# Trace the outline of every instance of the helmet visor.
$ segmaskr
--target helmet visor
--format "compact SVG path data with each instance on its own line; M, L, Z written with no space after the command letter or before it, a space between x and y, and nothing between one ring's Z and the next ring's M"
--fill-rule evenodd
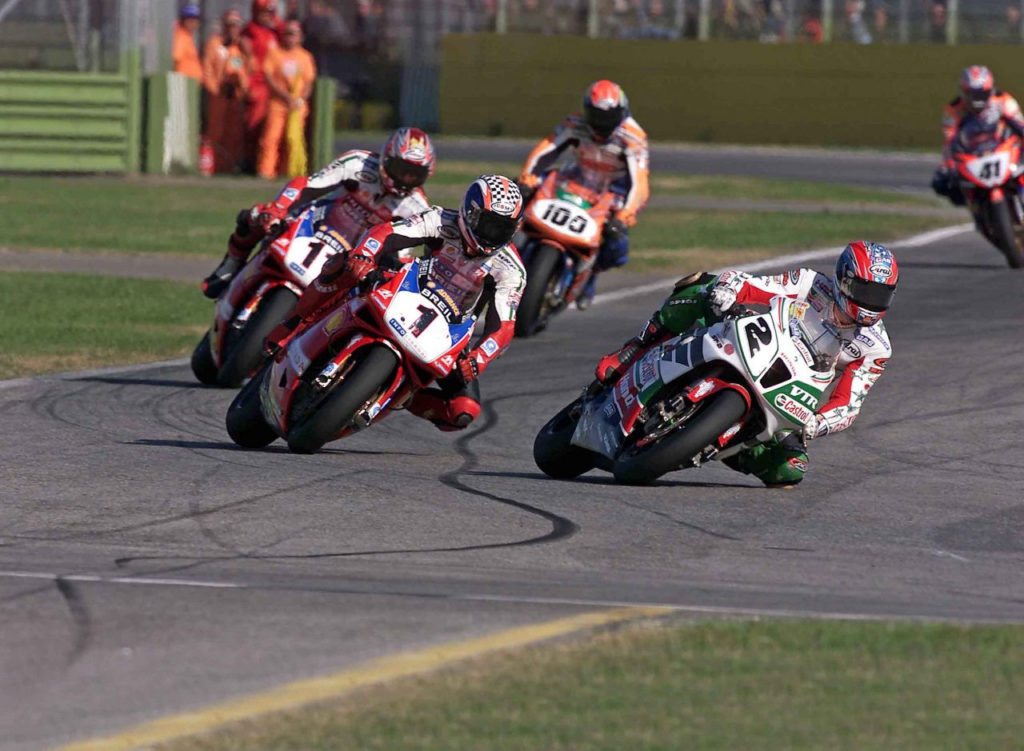
M967 99L971 110L975 112L980 112L985 109L989 101L992 92L991 89L969 89Z
M882 283L851 277L846 277L840 283L840 291L853 303L860 307L873 312L885 312L890 306L896 290L895 285L887 285Z
M391 156L384 161L384 169L388 176L399 186L406 189L412 189L423 185L426 181L429 174L429 167L425 165L419 165L411 163L398 157Z
M519 224L517 219L498 215L488 211L480 212L472 229L474 235L481 246L488 248L497 248L510 242Z
M600 109L592 106L588 103L585 107L585 120L587 124L596 133L603 136L607 136L616 129L623 119L624 111L622 107L616 107L606 110Z

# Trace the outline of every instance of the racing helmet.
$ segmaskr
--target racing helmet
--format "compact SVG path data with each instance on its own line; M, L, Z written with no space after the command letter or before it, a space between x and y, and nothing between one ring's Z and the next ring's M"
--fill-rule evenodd
M513 180L499 175L482 175L471 184L466 192L459 210L458 224L464 243L464 251L467 256L491 255L510 242L522 223L524 203L520 190Z
M960 80L960 86L962 98L968 109L975 113L980 113L987 105L994 89L994 77L986 66L974 65L963 69Z
M583 117L587 125L596 136L602 139L608 138L614 131L629 115L628 99L620 86L609 80L603 79L591 84L583 98Z
M848 244L837 260L834 277L836 303L840 310L861 326L872 326L884 317L894 297L899 275L898 265L891 251L883 245L865 241L859 241Z
M436 160L433 146L427 133L416 127L403 127L398 129L387 139L380 152L379 171L382 186L386 192L405 196L415 189L423 185L435 170Z

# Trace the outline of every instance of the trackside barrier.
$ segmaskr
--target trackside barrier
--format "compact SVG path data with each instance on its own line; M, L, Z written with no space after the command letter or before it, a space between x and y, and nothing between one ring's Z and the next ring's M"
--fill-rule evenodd
M133 172L139 170L140 92L137 57L124 74L70 73L0 71L0 170L10 171L111 172Z
M337 80L327 77L319 77L315 83L310 118L310 134L309 163L311 169L320 169L335 158L334 144L334 107L337 96Z
M160 73L147 77L146 82L145 155L144 165L146 173L173 174L198 171L200 121L200 91L198 82L183 75L175 73Z

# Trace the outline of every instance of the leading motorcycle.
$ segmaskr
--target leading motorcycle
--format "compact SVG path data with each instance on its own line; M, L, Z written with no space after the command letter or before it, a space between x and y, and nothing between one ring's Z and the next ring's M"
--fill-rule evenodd
M327 443L366 428L388 414L402 408L417 391L452 373L459 355L469 343L477 317L476 311L461 311L454 298L429 275L431 260L414 259L364 294L351 297L297 331L286 344L237 394L226 415L226 427L234 443L247 448L262 448L281 436L294 453L313 453Z
M1024 208L1020 195L1024 187L1024 168L1020 165L1021 153L1021 139L999 119L992 119L981 116L971 116L963 122L951 145L951 151L955 164L960 189L981 233L998 249L1003 253L1010 267L1017 268L1024 266Z
M534 440L534 458L538 468L553 478L569 479L596 468L612 472L618 483L647 484L668 472L727 458L788 431L802 434L814 425L816 410L833 380L841 339L814 315L805 315L807 304L779 296L772 299L767 312L759 313L740 307L722 321L650 347L615 381L606 385L595 382L544 425Z

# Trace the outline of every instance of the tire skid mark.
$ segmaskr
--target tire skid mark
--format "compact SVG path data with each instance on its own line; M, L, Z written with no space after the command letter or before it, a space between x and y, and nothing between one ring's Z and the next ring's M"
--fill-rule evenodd
M66 659L66 665L70 666L78 660L87 648L92 636L92 619L81 595L79 585L60 576L56 576L54 582L58 591L63 598L71 615L74 628L74 639L69 653Z
M739 542L743 542L743 538L712 530L677 518L668 513L645 507L643 505L622 500L620 503L625 506L663 518L677 525L698 533L720 539Z

